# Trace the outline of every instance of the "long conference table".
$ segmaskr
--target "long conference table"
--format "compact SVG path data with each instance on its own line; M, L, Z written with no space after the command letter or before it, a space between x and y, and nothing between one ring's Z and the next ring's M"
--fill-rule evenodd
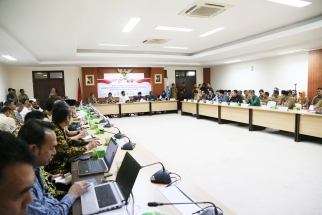
M270 109L265 109L261 107L250 106L244 107L233 105L227 105L190 102L183 101L182 104L181 114L183 115L188 113L195 115L197 119L204 117L216 118L218 120L218 124L222 124L230 122L234 122L248 124L250 131L262 130L268 128L276 129L295 133L294 134L294 141L298 142L302 140L307 136L322 138L322 131L321 127L322 123L322 115L313 113L303 110L298 111L294 110L283 111Z
M232 215L236 214L232 210L190 181L188 178L181 174L165 162L157 157L139 143L135 141L135 137L130 137L133 143L137 143L133 151L128 151L140 164L142 166L158 162L162 162L166 170L179 174L181 176L181 180L177 185L182 191L186 193L189 197L195 201L203 201L212 202L223 210L224 215ZM134 198L136 203L141 203L145 206L147 210L152 209L147 206L147 202L169 202L158 189L161 186L166 186L161 184L155 184L150 182L150 177L156 172L158 171L163 167L159 164L147 167L141 169L132 191L133 191ZM76 162L71 164L72 182L75 182L95 178L100 185L103 178L104 174L99 174L81 177L78 176ZM109 173L113 173L113 176L107 178L107 180L113 180L116 178L117 172L116 162L122 161L126 151L119 147ZM169 206L163 206L159 209L169 214L173 215L180 214L174 206L167 205ZM73 215L78 215L82 214L81 209L81 202L79 197L74 204L72 210ZM95 134L95 136L100 138L100 143L105 143L105 138L110 138L113 134L105 132L104 134ZM104 128L104 130L110 132L116 133L117 129L113 128ZM87 130L93 135L94 130ZM209 205L199 205L205 207ZM99 129L103 128L100 124ZM99 122L97 118L95 122ZM107 146L99 146L105 148ZM132 199L131 200L130 204L132 204Z
M101 114L106 115L110 115L112 114L119 115L121 118L123 114L136 113L146 113L150 115L151 116L153 112L162 111L170 111L178 113L178 101L176 100L165 100L163 101L155 101L133 102L126 103L106 104L94 104L94 106Z

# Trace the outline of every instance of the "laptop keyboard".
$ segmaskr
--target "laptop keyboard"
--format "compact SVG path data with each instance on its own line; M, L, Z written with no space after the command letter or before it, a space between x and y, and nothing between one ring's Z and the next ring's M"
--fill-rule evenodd
M95 186L95 190L98 202L99 208L101 208L113 205L117 203L117 201L115 197L111 187L110 184L107 184L107 185L96 187Z
M90 171L91 172L101 172L106 171L106 168L102 160L92 160L89 162L88 163Z

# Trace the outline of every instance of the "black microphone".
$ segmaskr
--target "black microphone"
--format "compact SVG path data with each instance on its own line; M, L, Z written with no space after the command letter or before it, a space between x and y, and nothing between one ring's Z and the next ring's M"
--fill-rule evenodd
M123 138L126 137L129 141L129 142L124 144L121 148L123 150L133 150L136 144L131 142L131 141L127 136L123 136Z
M116 128L118 131L118 133L113 136L118 139L124 138L123 137L123 135L117 127L113 127Z
M101 123L106 123L107 121L104 115L101 115L102 119L98 122Z
M150 179L152 183L167 184L171 183L171 178L169 172L166 170L165 169L162 163L161 162L158 162L144 166L142 166L142 168L157 164L161 164L162 165L162 169L153 174Z
M198 211L193 213L193 214L201 212L203 212L199 215L223 215L223 212L221 211L218 212L217 208L214 203L210 202L193 202L177 203L168 203L152 202L148 202L148 206L151 207L155 207L159 206L168 205L185 204L209 204L213 205L209 207L214 207L214 210L210 209L205 210L203 209L202 209Z

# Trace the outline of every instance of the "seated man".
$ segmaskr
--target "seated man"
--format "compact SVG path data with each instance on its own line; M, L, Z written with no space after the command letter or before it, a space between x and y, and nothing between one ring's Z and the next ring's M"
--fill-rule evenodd
M37 99L33 99L35 100L32 100L32 106L34 110L43 112L43 110L39 105Z
M315 106L317 111L321 111L322 109L322 100L320 100Z
M318 95L314 97L311 104L314 105L316 105L321 99L322 101L322 88L317 88L316 92L317 94Z
M88 103L97 103L97 99L95 98L94 93L90 93L90 97L88 99Z
M249 91L248 90L244 90L244 99L242 99L246 101L249 97L248 94L249 96Z
M229 102L230 97L227 90L226 89L226 94L224 90L224 93L222 98L222 102Z
M243 103L242 98L239 94L238 96L238 91L237 90L233 90L231 94L232 94L232 96L229 101L232 102L239 103Z
M55 147L57 146L56 135L54 131L54 126L50 122L46 122L38 120L31 120L24 125L19 132L18 137L19 138L27 143L32 150L36 158L34 164L34 170L36 178L31 189L31 193L33 198L33 202L28 206L27 214L33 215L34 214L68 214L75 200L91 185L85 181L73 184L66 195L59 201L50 195L45 187L41 174L40 167L45 166L52 160L56 153Z
M22 111L20 113L24 120L25 115L29 112L33 111L34 110L32 106L32 102L28 102L30 101L27 99L23 99L20 101L24 106L24 107Z
M68 105L64 102L59 102L54 104L52 112L52 122L57 139L57 148L56 146L57 153L55 157L51 161L45 168L46 171L55 174L59 174L59 173L63 174L71 172L71 167L68 161L72 157L81 155L85 152L97 147L98 143L96 140L91 142L87 144L86 142L79 140L71 140L66 134L64 130L65 127L70 125L72 121L71 111Z
M32 152L26 143L13 135L4 131L0 131L0 215L22 215L26 214L29 205L33 200L30 190L35 180L35 175L33 169L34 160L34 156Z
M130 101L129 98L125 93L125 91L121 91L121 96L119 98L119 103L125 103L129 101Z
M246 101L246 104L250 104L250 106L261 106L260 100L258 96L255 95L255 91L253 90L249 90L249 97Z
M24 121L21 114L20 114L22 111L24 107L24 105L22 103L18 102L16 104L16 110L15 108L14 113L18 121L22 124L24 123Z
M147 97L147 101L154 101L156 99L153 95L153 93L154 92L150 91L148 96Z
M297 97L297 91L296 90L292 90L292 95L295 100L296 102L298 98Z
M270 97L269 96L269 92L265 92L263 96L264 96L262 100L261 99L262 105L268 105L266 104L270 101L272 101Z
M57 99L55 98L48 98L45 103L45 110L46 108L45 112L50 122L52 121L52 109L54 104Z
M211 89L210 88L209 93L207 97L207 100L211 101L217 96L213 93L215 92Z
M137 96L134 96L134 101L137 102L138 102L142 99L144 98L141 96L141 91L140 93L139 91Z
M193 92L192 99L195 100L199 101L201 97L200 96L197 90L194 90Z
M292 109L295 105L295 103L294 98L290 95L289 97L289 92L285 90L282 90L282 94L280 99L278 103L276 104L279 106L288 107L288 109Z
M108 97L105 97L105 99L106 103L111 104L115 104L115 100L114 97L113 97L111 92L109 92L108 95Z
M278 90L274 90L274 92L272 96L271 97L271 101L273 101L277 103L278 103L280 99L279 92Z
M222 102L223 101L224 91L225 90L219 90L218 92L217 99L218 103L219 101Z
M262 89L260 89L259 92L260 95L259 96L260 101L262 101L264 97L264 90Z
M29 98L27 94L26 95L24 89L20 89L20 95L18 97L19 101L23 99L25 99L29 100Z
M205 91L202 90L201 93L201 100L206 100L207 99L207 95Z
M160 95L159 99L164 100L166 100L168 98L166 92L164 91L163 90L161 95ZM181 92L183 93L183 91ZM182 95L183 95L184 94L182 94Z
M10 116L9 118L11 108L5 106L0 109L0 130L8 132L11 132L16 126L14 119L13 120Z
M15 103L14 105L14 101L10 100L8 101L6 101L4 105L5 106L9 107L10 108L9 117L13 118L15 122L15 124L19 129L21 126L21 125L17 118L16 117L14 111L16 108Z

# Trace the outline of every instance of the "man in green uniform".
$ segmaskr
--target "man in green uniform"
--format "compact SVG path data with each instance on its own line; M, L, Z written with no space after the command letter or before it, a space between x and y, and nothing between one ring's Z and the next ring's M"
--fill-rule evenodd
M261 106L260 100L258 96L255 95L255 91L253 90L249 90L249 97L246 101L246 104L250 104L250 106Z
M260 89L259 92L260 95L259 96L260 101L262 101L264 97L264 90L262 89Z
M289 96L289 91L283 90L282 89L282 94L280 99L278 103L276 104L279 106L289 107L288 108L288 109L292 109L295 105L295 103L294 99L290 94Z
M316 90L317 94L318 95L314 97L312 101L312 105L316 105L321 99L322 101L322 88L317 88L317 92Z
M14 101L10 100L11 101L6 101L4 105L10 108L11 109L10 112L9 117L13 118L17 127L20 128L21 126L20 122L19 121L16 117L14 111L16 108L15 103L14 105Z

